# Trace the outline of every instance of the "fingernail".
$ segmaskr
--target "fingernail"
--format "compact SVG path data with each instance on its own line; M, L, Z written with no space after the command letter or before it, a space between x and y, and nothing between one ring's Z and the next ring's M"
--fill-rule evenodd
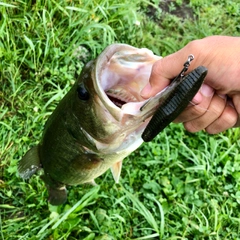
M202 94L199 92L197 92L197 93L194 97L191 102L194 104L199 104L202 100Z
M150 83L147 83L147 84L142 90L140 94L143 98L148 98L151 92L152 87L151 87Z
M205 84L203 84L201 88L201 92L204 96L208 97L212 96L214 92L213 88L212 88L209 86Z

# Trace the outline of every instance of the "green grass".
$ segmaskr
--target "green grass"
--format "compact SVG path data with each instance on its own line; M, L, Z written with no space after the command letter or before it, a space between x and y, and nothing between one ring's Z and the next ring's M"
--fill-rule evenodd
M116 1L108 0L88 1L62 0L58 1L42 0L22 1L18 0L0 2L0 181L0 239L95 239L99 240L122 239L200 239L235 239L240 240L240 153L239 129L233 129L221 134L210 136L203 132L192 134L185 131L181 125L172 124L161 133L151 142L143 145L124 161L120 184L115 184L109 171L97 179L98 187L84 186L69 187L69 196L67 204L55 208L47 204L47 193L44 185L38 174L26 182L19 178L17 171L17 163L28 149L39 142L45 121L74 82L76 73L80 73L83 65L89 60L95 57L108 45L114 42L128 43L137 47L146 47L163 56L178 50L191 40L217 34L240 36L240 5L236 1L204 0L191 0L189 5L194 13L194 19L183 19L171 14L165 14L157 7L159 1ZM171 11L182 6L185 1L178 1L168 6ZM78 46L82 57L78 59L73 53Z

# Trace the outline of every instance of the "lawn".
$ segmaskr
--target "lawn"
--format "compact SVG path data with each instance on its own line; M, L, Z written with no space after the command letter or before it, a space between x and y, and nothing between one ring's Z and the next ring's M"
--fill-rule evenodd
M211 35L223 35L240 36L240 2L231 0L149 1L105 0L92 1L62 0L57 1L43 0L16 1L6 0L0 2L0 181L0 239L7 240L45 239L52 240L66 239L103 240L128 239L163 239L200 240L229 239L240 240L240 150L239 129L232 129L218 135L208 135L204 131L194 134L186 132L181 124L171 124L152 141L144 144L124 161L120 184L115 184L110 171L96 179L97 187L86 185L69 187L68 203L57 207L48 204L46 187L38 174L26 181L22 180L17 173L17 164L26 151L40 141L45 122L60 100L72 86L76 75L80 73L84 64L99 55L105 47L114 42L125 43L138 47L145 47L151 49L157 55L165 56L178 50L191 40ZM79 47L81 58L76 57L73 53Z

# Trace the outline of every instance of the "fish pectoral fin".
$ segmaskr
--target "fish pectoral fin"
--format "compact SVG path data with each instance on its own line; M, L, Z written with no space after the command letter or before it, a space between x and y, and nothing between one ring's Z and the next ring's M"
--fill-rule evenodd
M40 161L38 151L38 146L36 146L28 150L28 151L23 157L20 161L18 165L18 171L21 178L26 179L30 178L40 167Z
M119 183L120 174L121 174L122 165L122 161L120 161L118 162L113 165L112 164L111 170L113 177L116 183Z

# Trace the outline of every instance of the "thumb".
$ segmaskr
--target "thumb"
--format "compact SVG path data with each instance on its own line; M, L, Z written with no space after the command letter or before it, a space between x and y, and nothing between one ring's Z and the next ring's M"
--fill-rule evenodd
M165 87L169 85L170 81L179 74L183 67L183 65L188 57L183 54L181 54L181 50L177 52L167 56L155 62L153 65L150 77L149 82L142 90L140 95L144 98L148 98L155 95L157 93L164 89Z

